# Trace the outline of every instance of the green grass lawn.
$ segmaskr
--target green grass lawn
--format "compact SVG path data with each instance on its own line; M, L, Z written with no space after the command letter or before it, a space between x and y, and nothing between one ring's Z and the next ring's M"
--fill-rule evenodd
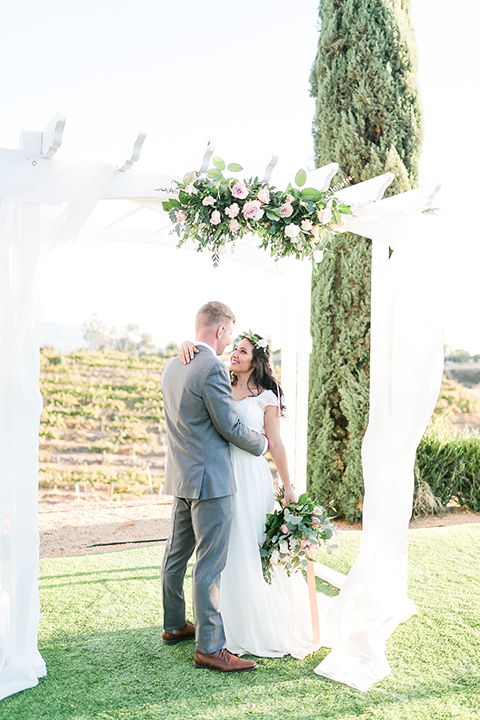
M43 560L40 581L42 608L39 647L49 670L38 686L0 702L1 720L146 720L254 718L327 718L345 720L356 718L405 719L480 718L480 637L478 580L480 525L463 526L412 531L410 535L410 596L418 605L419 613L398 629L388 643L388 657L393 673L365 694L315 675L312 671L328 651L324 649L303 661L290 659L259 659L257 671L244 674L221 674L193 668L194 643L190 641L171 647L161 646L161 626L159 569L164 547L148 547L105 554ZM339 550L329 557L319 553L317 558L344 572L350 567L358 551L359 533L351 532L339 537Z

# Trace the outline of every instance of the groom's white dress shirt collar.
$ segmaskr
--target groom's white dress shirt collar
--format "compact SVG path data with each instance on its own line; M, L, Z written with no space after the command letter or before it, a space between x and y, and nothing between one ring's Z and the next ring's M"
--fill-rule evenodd
M205 347L210 350L215 357L217 356L216 350L213 347L206 343L202 341L195 341L194 345L198 346L200 345Z

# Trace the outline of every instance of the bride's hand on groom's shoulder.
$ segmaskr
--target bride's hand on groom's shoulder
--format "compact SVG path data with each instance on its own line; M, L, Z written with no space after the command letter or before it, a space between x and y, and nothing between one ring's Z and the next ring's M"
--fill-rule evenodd
M181 360L184 365L189 364L193 359L195 354L199 352L197 348L193 343L189 341L184 341L181 345L179 349L179 356Z
M292 487L289 487L284 489L284 497L282 501L282 505L285 509L289 504L293 504L298 502L298 498L295 492Z

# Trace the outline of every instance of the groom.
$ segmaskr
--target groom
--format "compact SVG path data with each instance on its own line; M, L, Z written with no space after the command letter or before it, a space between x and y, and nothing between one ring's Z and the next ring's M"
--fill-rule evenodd
M233 498L236 488L229 452L229 442L255 455L264 453L269 443L264 436L247 428L237 416L227 368L216 357L222 355L231 338L235 321L232 311L221 302L209 302L200 309L196 318L196 344L199 351L194 362L185 366L177 356L167 364L162 375L162 386L167 433L168 454L164 492L173 496L172 523L162 566L162 584L164 617L162 643L169 645L196 637L195 668L208 668L222 672L237 672L255 669L256 663L233 655L224 647L226 642L222 620L218 607L220 577L226 563L233 508ZM183 585L187 564L196 547L196 563L193 570L193 604L196 627L186 621Z

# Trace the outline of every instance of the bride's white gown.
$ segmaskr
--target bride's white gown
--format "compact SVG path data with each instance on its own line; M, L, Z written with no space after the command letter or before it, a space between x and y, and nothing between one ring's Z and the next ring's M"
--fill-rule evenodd
M234 497L234 509L227 564L222 576L220 592L220 607L225 629L228 649L235 654L250 654L268 657L280 657L287 654L300 659L317 650L321 646L313 644L311 618L307 584L300 571L288 577L285 571L279 568L274 568L272 584L267 584L263 578L259 548L265 537L264 533L266 514L273 511L275 505L271 472L264 456L256 457L232 445L230 449L237 491ZM267 405L277 406L277 397L272 391L268 390L255 397L249 397L237 402L237 410L244 424L260 433L264 425L264 410Z

